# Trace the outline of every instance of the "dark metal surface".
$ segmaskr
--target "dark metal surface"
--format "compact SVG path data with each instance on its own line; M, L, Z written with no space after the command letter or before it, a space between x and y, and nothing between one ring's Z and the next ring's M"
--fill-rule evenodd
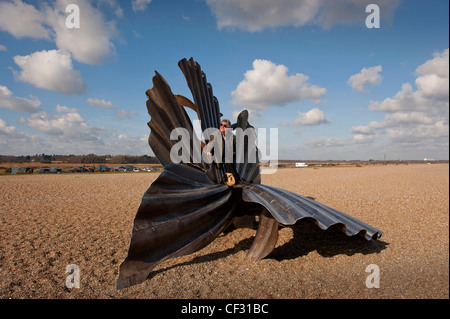
M249 184L238 185L243 189L242 196L243 200L248 202L257 203L265 207L275 219L284 225L292 225L302 218L308 218L313 219L320 228L325 230L334 225L339 224L343 227L343 231L349 236L362 235L368 240L380 238L383 232L355 218L309 198L278 188L265 185Z
M240 177L241 181L245 182L256 183L261 183L260 167L259 163L258 152L256 152L256 156L255 161L249 161L248 153L250 148L249 145L245 145L243 152L243 161L239 161L236 164L236 170ZM248 122L248 111L244 110L238 115L237 122L234 126L235 129L240 129L243 131L248 130L252 131L250 133L254 134L254 129ZM248 138L247 140L245 143L248 143ZM237 152L240 150L236 150Z
M247 257L252 258L259 260L264 258L270 254L274 249L278 239L278 235L279 221L273 218L269 212L264 207L259 215L258 229L256 233L255 238L247 254Z
M147 105L147 109L151 119L148 125L151 131L149 138L149 144L155 155L164 167L171 163L170 155L170 151L177 141L170 140L170 133L176 128L186 128L194 140L196 135L193 132L193 127L190 119L184 108L180 106L176 98L173 94L169 86L165 80L157 71L153 79L153 88L148 90L146 94L148 98ZM191 163L193 162L191 153Z
M167 259L192 253L206 246L211 242L232 223L234 217L246 215L259 215L259 224L255 239L248 253L247 257L259 259L266 257L275 247L278 237L278 224L291 225L303 218L313 219L322 230L338 223L348 236L363 235L367 240L380 238L382 232L377 229L341 212L310 199L288 191L273 187L261 185L261 174L258 157L255 161L249 161L247 155L251 146L249 141L244 148L244 161L235 165L241 182L231 187L225 185L221 182L225 172L221 166L214 163L208 164L203 161L195 164L191 155L189 163L176 164L171 162L170 151L177 141L170 140L170 133L176 128L187 129L191 137L186 146L191 149L194 143L200 143L200 137L195 136L192 123L183 107L188 107L194 110L201 121L202 129L219 128L221 114L217 100L213 95L212 88L198 64L192 58L188 61L184 59L178 62L194 98L194 103L182 95L174 95L164 78L157 72L153 79L153 88L146 92L148 97L147 108L151 119L148 124L150 128L149 145L164 168L163 172L150 186L144 195L135 218L127 257L120 267L116 288L122 289L145 281L155 266ZM248 111L242 111L233 127L254 134L253 128L248 121Z
M176 164L170 164L165 167L164 172L156 179L145 193L134 221L131 240L127 258L120 266L117 284L117 289L125 288L143 282L157 264L167 259L192 253L204 247L215 239L231 223L234 216L235 203L232 199L232 190L226 186L212 182L204 171L192 166Z
M213 94L212 86L207 81L206 77L199 64L191 58L190 60L182 59L178 64L186 79L188 87L190 89L194 99L194 103L198 108L201 122L201 126L203 131L210 128L214 128L218 129L220 125L220 119L222 115L219 109L219 103L217 99Z

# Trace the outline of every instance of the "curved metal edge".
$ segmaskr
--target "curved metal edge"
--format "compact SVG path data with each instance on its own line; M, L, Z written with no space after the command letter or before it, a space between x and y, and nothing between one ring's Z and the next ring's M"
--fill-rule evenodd
M316 221L318 226L325 231L332 226L337 225L341 226L342 231L348 236L360 235L367 240L377 240L381 238L383 232L351 216L313 200L285 190L265 185L255 184L241 184L243 201L255 203L262 205L271 215L274 218L284 225L293 225L299 220L305 218L310 218Z
M155 266L167 259L192 253L208 245L230 225L235 215L236 203L233 199L231 188L215 183L209 179L205 171L198 168L180 164L168 164L164 171L150 186L144 194L134 221L127 258L120 265L116 288L121 289L141 283L146 280Z
M252 258L257 260L261 260L270 254L273 250L278 240L278 234L279 222L272 217L265 208L259 215L259 220L257 232L254 240L247 254L247 258Z

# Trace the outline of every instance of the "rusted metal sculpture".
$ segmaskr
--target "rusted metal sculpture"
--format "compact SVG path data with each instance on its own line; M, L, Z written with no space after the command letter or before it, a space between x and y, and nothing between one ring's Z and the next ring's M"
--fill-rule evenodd
M202 161L176 164L171 161L170 152L177 141L170 139L171 131L180 127L186 129L191 137L189 148L201 141L194 133L193 125L184 107L192 108L199 117L203 131L209 128L219 128L221 114L217 100L199 65L192 59L179 61L179 66L183 72L193 97L194 102L183 96L173 94L169 86L162 76L158 73L153 77L153 88L145 92L148 98L147 107L151 119L148 124L150 128L149 145L165 169L144 194L134 221L128 254L125 260L120 266L118 279L116 285L117 289L125 288L145 281L155 266L167 259L192 253L208 245L230 225L235 217L247 215L259 215L259 223L255 238L247 254L250 258L261 259L267 256L274 248L277 242L279 225L293 225L299 220L305 218L312 220L322 229L338 224L348 236L360 235L369 240L378 240L381 236L381 231L350 216L313 200L285 190L261 184L259 160L250 163L245 155L243 163L235 163L240 180L238 184L230 186L223 182L226 173L221 165ZM235 128L252 129L248 121L248 112L244 111L239 114Z

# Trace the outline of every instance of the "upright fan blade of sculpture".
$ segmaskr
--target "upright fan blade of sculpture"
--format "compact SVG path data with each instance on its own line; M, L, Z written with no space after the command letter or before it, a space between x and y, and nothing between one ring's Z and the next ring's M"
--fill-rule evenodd
M145 193L134 221L131 239L127 259L120 265L118 281L116 285L117 289L125 288L145 281L152 270L157 264L167 259L192 253L204 247L214 240L233 220L235 206L232 196L231 189L224 185L215 183L209 179L204 171L196 167L180 164L168 164L163 172Z
M241 185L243 191L242 195L244 201L261 204L278 222L284 225L293 225L298 219L307 218L313 219L320 228L324 230L328 229L331 225L338 225L342 226L342 230L349 236L360 235L364 237L368 240L374 239L376 240L380 238L383 232L355 218L323 204L308 198L279 188L258 184L243 184Z
M191 92L198 111L199 118L201 122L201 127L203 132L208 132L212 134L211 130L219 129L222 114L220 113L219 104L217 98L214 96L211 84L207 82L206 76L201 69L200 65L191 58L189 61L185 59L180 60L178 64L184 75L188 86ZM210 165L203 163L204 168L208 171L208 175L217 182L220 182L223 178L225 174L223 167L219 167L215 165ZM206 144L208 141L210 136L205 136Z
M248 122L248 111L244 110L238 115L237 122L235 126L235 130L237 143L236 155L236 170L242 182L257 183L261 182L259 159L258 150L256 147L256 135L252 126Z
M149 144L155 155L163 166L165 166L171 163L170 152L172 147L178 142L170 139L172 131L179 128L186 129L191 140L182 140L181 142L186 144L186 149L192 150L195 143L200 143L194 133L192 124L188 115L183 107L178 103L177 99L173 94L168 84L159 73L155 72L156 74L153 78L153 88L146 91L146 95L148 96L147 107L151 119L148 125L151 130L149 138ZM195 162L192 157L194 153L190 152L190 164Z
M238 140L236 153L242 155L237 157L236 169L240 177L242 184L261 184L261 175L258 150L256 146L256 136L253 128L248 121L248 111L244 110L238 115L237 122L234 127L236 132L236 139ZM254 240L248 252L247 257L258 259L262 259L272 252L278 240L278 232L279 222L273 218L271 214L262 206L255 204L254 205L259 206L259 219L257 232ZM242 206L246 209L256 209L252 204L250 208L248 204Z
M202 130L205 131L206 129L213 128L218 129L220 124L220 119L222 115L220 112L218 100L213 94L212 86L208 83L205 75L201 69L200 65L191 58L190 60L182 59L178 64L186 79L189 88L193 96L195 105L198 107L200 116Z
M191 150L194 143L199 143L193 131L192 123L182 105L188 106L199 113L197 107L187 99L181 96L174 96L169 86L162 76L157 73L153 78L153 88L146 92L148 97L147 108L152 120L148 124L151 130L149 141L150 146L161 163L165 167L164 171L149 188L144 195L136 216L134 222L128 255L125 261L121 264L117 284L118 289L127 287L144 281L156 265L166 259L191 253L204 247L217 237L231 222L234 216L235 205L232 199L232 190L226 186L217 183L209 177L201 165L195 165L191 154L189 164L177 164L171 163L170 151L176 143L184 143L185 148ZM172 130L179 128L187 130L190 139L178 141L170 139Z

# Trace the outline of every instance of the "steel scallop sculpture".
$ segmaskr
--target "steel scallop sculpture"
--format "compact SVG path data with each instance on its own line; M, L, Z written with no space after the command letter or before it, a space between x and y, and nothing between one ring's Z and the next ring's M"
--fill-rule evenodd
M251 161L245 155L243 161L235 164L240 182L233 185L227 182L227 174L222 165L202 160L195 162L192 153L188 162L173 163L170 154L174 145L180 141L170 139L171 133L174 129L183 128L189 133L190 139L186 148L193 149L198 142L203 148L208 141L203 142L195 134L193 125L184 107L194 110L198 117L203 131L211 128L218 129L221 122L221 115L218 102L198 63L191 59L182 59L178 64L185 77L194 101L180 95L174 95L164 78L157 71L153 79L153 87L147 91L147 108L151 119L148 125L150 129L149 144L155 155L165 169L150 186L144 194L133 223L132 233L127 257L120 266L116 288L121 289L144 282L149 276L156 265L167 259L190 254L205 247L230 226L236 216L259 215L259 220L256 235L247 255L249 258L261 259L267 256L275 247L278 237L279 225L292 225L302 218L310 219L324 231L333 225L339 225L348 236L360 235L369 240L378 240L381 236L381 231L357 219L311 199L282 189L261 184L260 166L258 159ZM253 130L248 121L248 112L245 110L239 114L234 129ZM244 154L253 146L248 143L244 149Z

